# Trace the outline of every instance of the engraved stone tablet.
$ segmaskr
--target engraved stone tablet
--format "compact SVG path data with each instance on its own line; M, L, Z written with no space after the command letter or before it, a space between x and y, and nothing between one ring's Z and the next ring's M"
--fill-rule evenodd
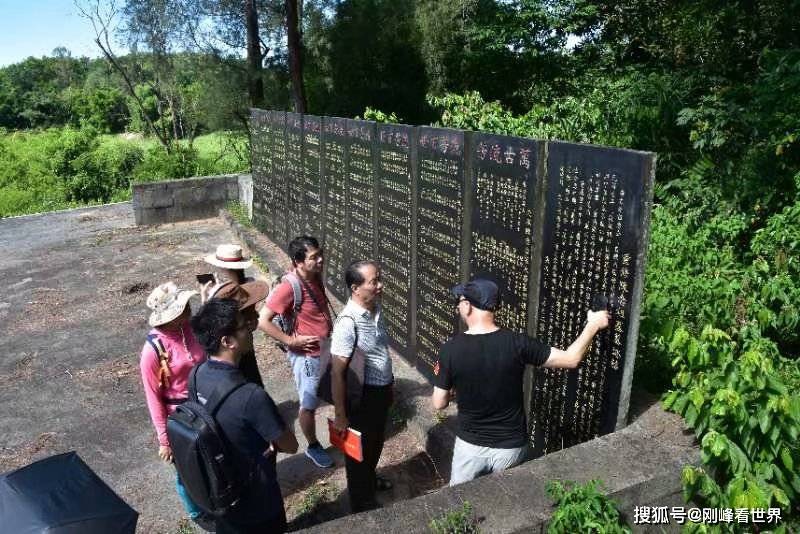
M266 146L269 129L269 112L251 108L250 126L251 134L251 168L253 184L253 225L264 233L268 233L269 220L267 215L271 213L269 208L270 202L269 198L272 192L269 175L271 171L271 154Z
M321 195L322 187L320 171L320 158L322 119L317 116L305 115L303 121L303 176L301 192L303 200L300 208L304 211L304 223L300 229L300 233L313 236L322 241L322 199Z
M286 163L285 118L285 111L273 111L270 116L269 131L267 138L266 149L271 152L271 168L270 179L268 183L272 191L269 200L270 213L268 217L270 221L267 234L278 246L285 247L286 231L286 214L287 196L286 181L284 175Z
M419 158L419 174L417 192L418 213L417 222L418 247L417 254L417 327L416 344L418 369L430 379L441 346L454 332L458 322L449 288L460 281L461 247L461 232L464 192L464 132L456 130L420 127L418 144Z
M587 311L599 296L608 298L612 313L611 326L595 338L590 353L577 370L537 370L532 389L530 423L534 453L545 454L613 431L626 415L638 326L641 285L652 191L653 154L592 146L553 142L548 144L546 211L544 222L537 336L553 346L565 348L582 332Z
M474 134L472 146L471 186L473 191L471 226L470 276L485 275L497 282L501 291L501 305L496 316L498 324L517 332L527 332L529 292L533 243L534 210L536 189L536 172L538 163L538 145L536 141L519 138L484 134Z
M303 114L288 112L286 116L286 153L284 173L287 191L287 203L285 211L287 222L285 241L278 243L281 247L286 247L289 241L303 233L307 213L303 206L304 197L303 186L303 163L302 158Z
M348 146L347 168L348 172L348 219L349 223L348 234L350 247L348 263L353 260L374 259L375 229L375 200L374 145L376 127L375 122L355 120L347 120Z
M378 165L377 260L381 263L384 288L382 302L383 315L392 344L397 351L407 359L412 359L410 333L412 270L412 252L413 200L411 146L413 127L385 124L379 124L378 129Z
M330 290L339 300L346 301L348 297L343 278L349 255L347 228L348 184L346 162L347 134L346 129L346 119L332 118L325 117L323 121L323 156L322 167L325 184L324 193L325 216L324 221L325 283Z

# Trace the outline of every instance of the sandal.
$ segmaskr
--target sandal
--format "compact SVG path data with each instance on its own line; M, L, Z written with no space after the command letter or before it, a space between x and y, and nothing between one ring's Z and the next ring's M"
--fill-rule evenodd
M384 477L380 476L376 476L376 489L379 491L387 491L393 489L393 483L388 479Z

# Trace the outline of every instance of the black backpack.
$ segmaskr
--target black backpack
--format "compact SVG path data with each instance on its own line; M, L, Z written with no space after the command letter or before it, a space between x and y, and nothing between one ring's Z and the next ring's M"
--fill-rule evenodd
M217 411L231 393L247 383L243 377L237 374L218 384L209 397L205 405L200 403L197 396L196 375L200 366L195 366L191 371L188 390L189 396L187 401L177 407L167 420L167 433L172 450L175 467L192 501L205 512L218 516L223 515L237 503L246 485L247 477L242 475L240 465L231 453L229 443L215 419Z

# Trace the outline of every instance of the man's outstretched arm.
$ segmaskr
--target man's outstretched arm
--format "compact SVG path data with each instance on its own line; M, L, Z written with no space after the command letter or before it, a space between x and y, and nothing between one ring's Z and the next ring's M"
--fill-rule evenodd
M609 313L604 310L595 312L591 311L587 312L587 323L583 330L576 340L565 350L552 347L549 358L544 362L543 367L550 368L562 368L573 369L577 367L583 359L589 347L594 336L600 331L608 327L609 321Z

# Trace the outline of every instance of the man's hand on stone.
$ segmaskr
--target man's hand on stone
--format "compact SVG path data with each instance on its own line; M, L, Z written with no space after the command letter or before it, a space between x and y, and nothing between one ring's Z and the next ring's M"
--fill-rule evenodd
M595 329L595 332L598 332L608 327L610 318L609 312L605 310L598 311L587 311L587 325Z

